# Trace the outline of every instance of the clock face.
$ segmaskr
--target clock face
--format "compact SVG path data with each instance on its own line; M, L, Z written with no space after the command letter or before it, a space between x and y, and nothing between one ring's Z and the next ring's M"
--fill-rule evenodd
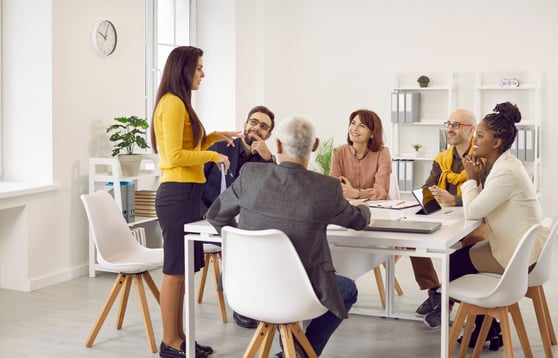
M117 35L116 30L114 26L110 21L106 20L101 20L96 23L93 27L92 34L92 44L94 49L97 54L103 56L107 56L111 55L114 51L116 47L117 41Z

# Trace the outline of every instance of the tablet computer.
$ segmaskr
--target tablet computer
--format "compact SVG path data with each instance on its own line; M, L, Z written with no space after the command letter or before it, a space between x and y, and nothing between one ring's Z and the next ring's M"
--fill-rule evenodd
M421 206L420 210L415 213L420 214L427 215L437 211L441 209L440 205L438 203L434 198L432 194L428 188L417 188L412 191L412 194Z

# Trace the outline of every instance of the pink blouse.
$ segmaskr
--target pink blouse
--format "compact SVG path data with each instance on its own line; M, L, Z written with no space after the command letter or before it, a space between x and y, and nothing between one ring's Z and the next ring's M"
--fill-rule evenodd
M330 176L338 178L342 176L346 177L354 188L361 190L359 198L366 198L372 200L388 199L390 177L392 170L392 165L390 152L388 148L384 147L377 152L367 151L365 155L362 159L357 159L355 149L348 144L344 144L333 149L333 153L330 172Z

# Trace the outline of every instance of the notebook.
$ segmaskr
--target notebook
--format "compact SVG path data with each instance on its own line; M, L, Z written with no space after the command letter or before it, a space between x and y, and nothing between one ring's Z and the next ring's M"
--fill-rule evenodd
M372 219L369 226L364 229L366 231L382 231L395 232L418 233L422 233L426 234L433 233L441 227L441 223L439 222L419 221L401 220Z
M434 198L432 194L428 188L420 188L412 190L412 194L421 206L422 208L415 213L418 214L427 215L432 213L441 209L440 205L438 203Z

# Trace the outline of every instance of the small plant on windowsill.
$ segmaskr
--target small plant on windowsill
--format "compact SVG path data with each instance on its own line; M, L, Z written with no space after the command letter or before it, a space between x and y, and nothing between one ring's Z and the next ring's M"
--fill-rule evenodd
M143 158L142 154L134 154L135 147L142 149L146 149L150 148L146 141L145 135L149 124L146 119L135 116L119 117L113 118L117 123L111 125L106 129L106 133L110 134L109 141L114 143L111 155L118 158L120 162L123 176L134 176L138 174L140 165Z

